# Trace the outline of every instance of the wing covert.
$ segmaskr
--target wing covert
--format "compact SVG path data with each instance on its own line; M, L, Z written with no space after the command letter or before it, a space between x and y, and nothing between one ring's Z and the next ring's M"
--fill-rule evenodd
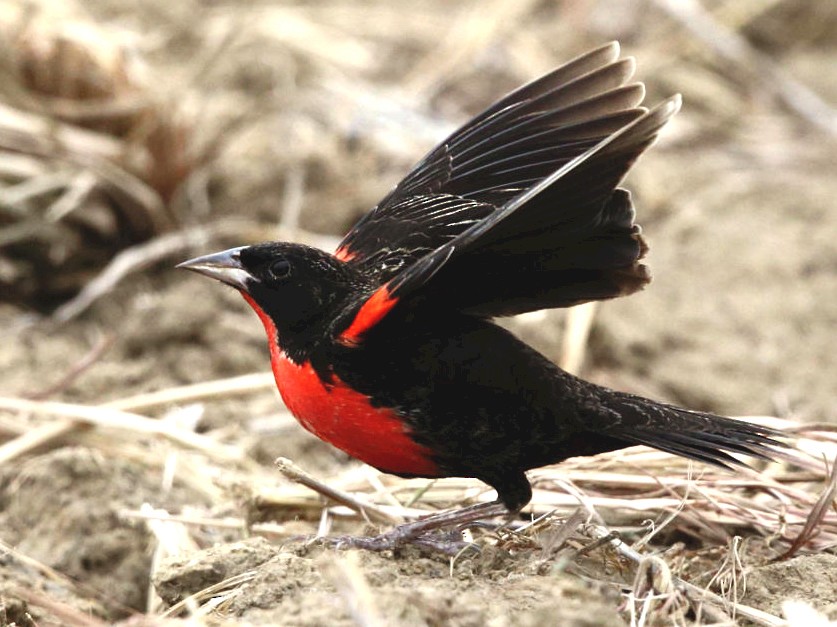
M347 234L334 254L340 259L356 265L383 283L393 277L394 272L416 262L431 250L443 245L495 211L504 204L645 112L639 105L645 95L641 83L626 85L636 67L632 59L619 59L619 44L611 43L583 55L511 93L479 114L426 155L394 189Z

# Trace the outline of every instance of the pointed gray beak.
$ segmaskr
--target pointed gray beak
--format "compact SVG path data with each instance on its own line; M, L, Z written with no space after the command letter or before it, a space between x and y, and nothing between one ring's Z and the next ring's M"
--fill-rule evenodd
M248 284L257 281L241 264L239 257L239 252L246 247L243 246L199 257L180 263L176 267L193 271L214 279L246 292L248 291Z

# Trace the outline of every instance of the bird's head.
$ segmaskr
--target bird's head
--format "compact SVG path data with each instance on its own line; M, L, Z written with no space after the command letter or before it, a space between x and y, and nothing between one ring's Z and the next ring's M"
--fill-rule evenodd
M279 242L273 242L249 246L239 247L185 261L176 267L194 271L227 284L239 290L261 318L270 336L275 333L279 346L290 355L308 351L314 343L330 335L330 326L335 322L362 285L361 277L343 262L320 250L304 245Z

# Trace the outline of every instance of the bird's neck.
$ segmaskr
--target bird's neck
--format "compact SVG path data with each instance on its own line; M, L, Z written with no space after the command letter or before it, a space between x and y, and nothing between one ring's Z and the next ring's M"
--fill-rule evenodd
M274 318L251 296L245 292L241 292L244 299L253 309L261 321L267 334L271 359L274 364L280 359L287 359L297 365L301 365L308 361L311 354L324 337L316 325L312 324L301 333L293 330L281 329Z

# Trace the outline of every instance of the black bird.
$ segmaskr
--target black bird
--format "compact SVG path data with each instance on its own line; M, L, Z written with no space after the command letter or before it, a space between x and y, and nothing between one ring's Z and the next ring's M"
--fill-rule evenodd
M499 501L432 517L369 542L370 548L386 547L437 526L520 509L533 496L525 471L575 456L590 455L641 444L725 468L741 463L731 453L769 459L778 434L767 428L703 412L693 411L608 389L572 376L491 320L496 317L623 296L643 288L651 278L641 261L647 250L628 190L617 187L631 166L681 106L677 95L648 110L641 106L645 87L631 80L635 61L619 58L619 44L611 43L585 54L503 98L459 129L422 159L392 191L350 231L333 255L301 244L278 242L245 246L187 261L180 265L236 287L255 310L266 328L275 379L285 402L304 427L326 441L381 470L405 477L475 477L495 487Z

